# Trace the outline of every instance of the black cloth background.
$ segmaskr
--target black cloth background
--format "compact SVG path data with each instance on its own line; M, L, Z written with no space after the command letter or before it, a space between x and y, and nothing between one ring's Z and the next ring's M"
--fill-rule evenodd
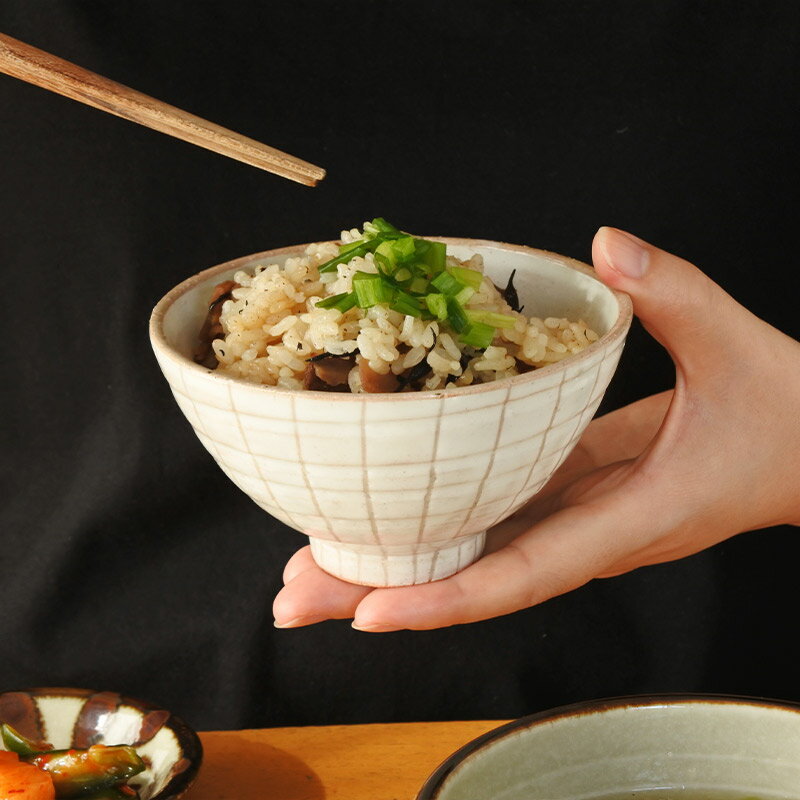
M335 621L300 630L274 630L270 608L285 562L304 540L260 510L229 482L198 442L169 393L147 342L151 306L174 284L202 268L261 249L335 237L342 230L379 214L418 234L464 235L530 244L588 261L593 233L603 223L625 228L695 262L752 310L789 334L797 336L796 245L798 6L791 2L500 2L330 1L1 0L0 30L147 93L328 168L329 176L317 189L305 188L0 75L0 268L3 274L2 481L0 568L0 688L66 684L121 691L169 706L199 728L512 717L580 699L652 690L732 692L800 699L795 644L797 530L788 528L745 534L692 558L604 580L510 617L437 631L368 635ZM672 385L672 363L637 323L602 409L609 410Z

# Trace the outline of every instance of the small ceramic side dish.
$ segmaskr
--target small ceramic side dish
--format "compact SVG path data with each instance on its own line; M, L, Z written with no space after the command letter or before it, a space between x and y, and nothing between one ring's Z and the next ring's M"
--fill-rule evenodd
M624 697L581 703L535 714L504 725L468 743L441 764L424 785L416 800L603 800L607 798L688 797L739 798L753 800L798 800L800 796L800 705L784 701L718 695L665 695Z
M630 298L605 286L587 266L566 257L522 246L470 239L439 239L457 259L482 255L487 276L504 286L513 270L520 301L530 316L582 319L599 335L599 340L564 360L514 377L453 390L363 394L292 390L250 383L201 366L191 360L214 286L242 269L282 262L305 251L304 245L263 252L209 268L175 287L155 306L149 333L155 354L177 402L199 438L226 474L265 511L309 536L313 557L323 569L347 581L372 586L407 585L441 579L461 570L481 556L486 530L509 516L540 490L573 448L596 411L619 360L632 317Z
M196 733L183 721L169 712L148 703L111 692L69 688L40 688L0 693L0 723L7 723L24 736L39 741L48 741L55 749L86 748L94 744L119 745L133 745L148 768L129 781L140 793L141 800L174 800L184 794L196 775L202 760L202 745Z

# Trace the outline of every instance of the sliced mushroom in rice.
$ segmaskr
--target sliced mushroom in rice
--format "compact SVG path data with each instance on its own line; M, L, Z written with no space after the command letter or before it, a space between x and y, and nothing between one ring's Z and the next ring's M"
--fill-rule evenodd
M233 290L240 285L232 280L226 280L215 286L210 300L207 314L198 336L198 345L194 354L194 361L211 369L217 368L218 363L213 354L212 343L215 339L223 337L224 333L220 320L222 307L225 301L231 299Z
M349 392L348 376L351 369L355 366L356 354L348 354L341 356L329 354L321 354L308 359L303 378L303 388L307 390L343 392Z
M378 373L371 368L366 358L360 356L358 365L363 391L369 393L389 393L393 392L397 389L399 382L397 377L390 371L385 374Z

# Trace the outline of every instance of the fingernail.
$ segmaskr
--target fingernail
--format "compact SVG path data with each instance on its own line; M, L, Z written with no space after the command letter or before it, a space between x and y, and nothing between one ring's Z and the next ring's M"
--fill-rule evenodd
M619 273L630 278L638 279L644 276L649 266L649 252L636 240L622 231L614 228L606 227L600 229L605 233L600 243L604 255L609 264Z
M305 617L300 616L284 622L274 621L274 627L280 629L294 628L312 624L319 621L313 618Z
M401 630L401 628L397 627L378 624L359 625L354 621L351 625L355 630L374 633L381 632L392 632Z

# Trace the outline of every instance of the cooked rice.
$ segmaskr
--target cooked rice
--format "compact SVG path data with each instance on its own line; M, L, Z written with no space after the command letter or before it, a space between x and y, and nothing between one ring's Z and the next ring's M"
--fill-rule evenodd
M323 353L341 355L358 351L376 373L400 375L425 360L431 369L420 386L425 390L448 389L502 379L556 362L580 351L599 338L582 320L528 317L512 310L490 279L486 278L465 307L516 316L515 327L497 330L492 345L481 351L463 344L442 324L405 315L382 305L367 309L353 308L346 312L314 307L323 297L351 291L354 272L378 272L372 253L337 266L337 272L320 275L318 267L338 255L337 243L327 242L308 246L303 257L288 258L282 267L276 264L259 265L251 272L240 270L232 277L239 286L232 291L232 298L223 303L220 320L225 335L211 343L220 372L257 383L301 390L308 358ZM483 258L478 254L464 262L447 255L447 264L483 272ZM354 394L363 391L357 365L348 373L348 386ZM341 233L342 243L359 240L363 232L355 229Z

